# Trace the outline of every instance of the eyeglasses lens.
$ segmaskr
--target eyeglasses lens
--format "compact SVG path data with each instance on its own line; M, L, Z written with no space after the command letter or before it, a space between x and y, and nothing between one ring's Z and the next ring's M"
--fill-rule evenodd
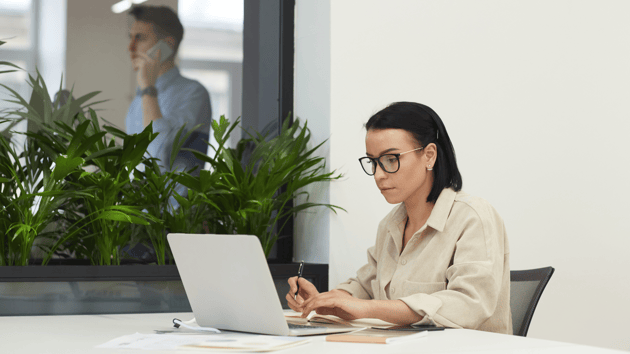
M386 172L393 173L397 171L398 169L398 157L395 155L384 155L380 157L380 161L382 165L382 166Z
M398 171L399 167L399 158L395 155L384 155L377 159L384 171L390 173L394 173ZM367 174L371 176L375 174L376 170L377 162L371 158L365 157L360 159L362 167Z
M360 160L362 167L366 173L366 174L371 175L375 174L376 166L376 162L375 162L370 159L366 157L361 159Z

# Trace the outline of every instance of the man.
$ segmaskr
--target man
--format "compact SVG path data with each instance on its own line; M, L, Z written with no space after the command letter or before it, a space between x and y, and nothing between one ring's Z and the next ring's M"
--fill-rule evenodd
M153 157L159 158L162 171L170 170L170 157L177 131L185 124L183 135L199 124L203 125L192 133L184 146L206 153L211 121L211 110L209 93L199 82L182 77L174 61L179 46L183 38L183 27L177 16L170 8L163 6L134 6L129 13L135 20L130 30L130 40L128 49L136 76L137 84L136 95L129 108L126 120L127 134L140 133L151 122L153 126L153 131L160 133L148 148L148 153ZM179 152L173 164L173 170L187 170L196 166L203 167L203 162L197 159L189 152ZM149 56L146 52L158 44L160 40L164 41L173 52L164 60L159 60L164 51L158 49L154 55Z

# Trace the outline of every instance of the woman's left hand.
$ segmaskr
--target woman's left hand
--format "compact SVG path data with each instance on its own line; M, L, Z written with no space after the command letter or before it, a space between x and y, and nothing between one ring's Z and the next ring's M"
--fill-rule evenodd
M356 298L344 291L336 289L328 292L318 294L305 301L302 305L303 309L302 313L302 317L307 317L313 310L318 314L327 315L335 315L346 320L351 320L369 317L370 300L364 300Z

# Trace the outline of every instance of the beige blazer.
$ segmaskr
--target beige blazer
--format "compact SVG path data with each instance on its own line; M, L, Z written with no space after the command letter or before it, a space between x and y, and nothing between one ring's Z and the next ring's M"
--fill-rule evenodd
M413 235L401 254L404 227L407 215L404 203L397 206L381 221L378 228L376 244L368 250L368 263L358 270L357 275L336 287L362 299L393 300L398 299L406 303L411 309L424 317L418 324L434 324L447 327L475 329L508 334L512 334L512 323L510 307L510 279L508 242L503 221L494 208L485 200L449 189L443 189L425 225Z

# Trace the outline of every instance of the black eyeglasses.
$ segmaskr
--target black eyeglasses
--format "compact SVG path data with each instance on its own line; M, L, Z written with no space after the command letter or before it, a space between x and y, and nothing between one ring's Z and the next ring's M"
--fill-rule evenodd
M400 167L400 162L399 157L404 154L415 151L423 149L424 147L419 148L415 149L401 153L393 154L384 154L377 158L367 157L363 157L359 159L360 164L367 175L371 176L375 175L377 163L386 173L394 173L398 171Z

